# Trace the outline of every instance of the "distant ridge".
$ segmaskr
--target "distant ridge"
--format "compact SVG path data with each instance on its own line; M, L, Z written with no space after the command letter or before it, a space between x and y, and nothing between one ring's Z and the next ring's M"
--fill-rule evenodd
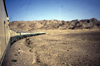
M47 20L33 21L14 21L10 22L10 28L15 29L13 30L25 31L29 31L41 29L42 30L44 30L53 29L51 30L56 29L64 30L71 29L100 29L100 21L99 21L95 18L93 18L91 19L78 20L66 21L52 20Z

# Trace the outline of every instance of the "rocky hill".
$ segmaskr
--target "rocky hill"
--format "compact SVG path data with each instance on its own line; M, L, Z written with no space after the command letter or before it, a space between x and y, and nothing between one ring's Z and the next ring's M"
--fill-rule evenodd
M72 29L100 29L100 21L99 21L95 18L93 18L91 19L78 20L66 21L52 20L48 20L34 21L14 21L10 22L10 28L15 29L13 30L26 31L38 30L39 29L43 30L54 29L52 30L57 29L63 30Z

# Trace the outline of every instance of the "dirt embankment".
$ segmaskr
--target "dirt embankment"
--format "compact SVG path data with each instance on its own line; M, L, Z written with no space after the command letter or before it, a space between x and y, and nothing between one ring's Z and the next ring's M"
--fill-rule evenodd
M73 29L100 29L100 21L99 21L95 18L93 18L91 19L78 20L66 21L52 20L48 20L34 21L16 21L10 22L10 28L15 29L13 30L25 31L29 31L41 29L42 30L46 30L50 29L48 30L53 29L51 30L58 29L62 30Z

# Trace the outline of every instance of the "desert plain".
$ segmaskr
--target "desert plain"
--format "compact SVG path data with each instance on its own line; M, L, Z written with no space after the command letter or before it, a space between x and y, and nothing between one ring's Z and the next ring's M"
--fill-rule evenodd
M33 32L46 32L46 34L34 36L29 37L25 38L22 39L17 41L18 42L13 43L9 52L9 59L8 66L100 66L100 28L98 28L93 29L34 29L30 31ZM20 28L19 30L21 30Z

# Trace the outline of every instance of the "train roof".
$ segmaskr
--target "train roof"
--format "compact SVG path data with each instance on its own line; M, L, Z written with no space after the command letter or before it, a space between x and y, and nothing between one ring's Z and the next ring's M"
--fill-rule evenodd
M8 16L8 15L6 7L5 0L3 0L5 10L6 14L7 18Z

